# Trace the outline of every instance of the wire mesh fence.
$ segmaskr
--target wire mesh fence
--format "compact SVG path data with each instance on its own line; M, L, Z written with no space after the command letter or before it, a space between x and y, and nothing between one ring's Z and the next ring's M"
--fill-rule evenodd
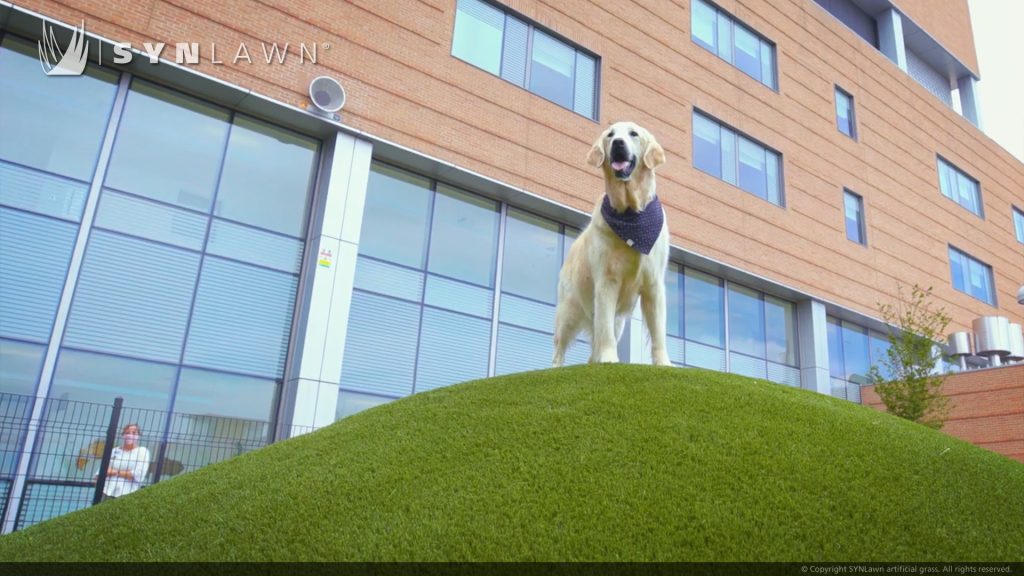
M0 393L0 518L5 518L4 531L21 529L51 518L93 505L111 497L120 497L153 484L266 446L277 437L290 437L309 432L312 428L292 426L282 434L276 433L274 422L248 420L212 415L175 413L122 406L117 402L101 404ZM33 413L37 401L42 403L35 419ZM26 441L31 443L26 452Z

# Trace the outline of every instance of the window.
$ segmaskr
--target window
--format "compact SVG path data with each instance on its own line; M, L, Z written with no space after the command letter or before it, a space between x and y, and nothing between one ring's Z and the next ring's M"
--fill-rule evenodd
M500 212L498 203L389 166L374 162L369 177L342 374L336 414L343 415L402 396L488 375Z
M979 183L965 173L943 159L938 157L938 168L940 188L943 195L955 201L968 210L981 217L985 217L981 199Z
M1017 241L1024 244L1024 212L1014 206L1012 210L1015 233Z
M855 114L854 111L854 101L852 96L836 86L835 92L836 112L836 117L837 127L839 131L853 139L856 140Z
M784 206L780 174L781 156L776 152L740 134L726 126L695 110L693 114L693 161L695 167L770 202L779 206Z
M519 18L481 0L458 0L452 48L452 55L591 119L597 119L597 58L579 48L546 32Z
M992 270L990 266L950 246L949 254L953 287L991 305L996 305Z
M866 231L864 217L863 200L859 195L844 189L844 216L846 231L846 235L848 239L859 244L866 245Z
M860 386L870 384L870 370L873 366L878 368L883 379L892 377L882 362L886 357L889 346L887 337L883 334L847 321L827 316L827 335L832 395L856 402L860 402Z
M721 10L702 0L693 0L691 16L691 36L694 42L717 55L756 80L773 89L777 88L775 66L775 46L765 39Z

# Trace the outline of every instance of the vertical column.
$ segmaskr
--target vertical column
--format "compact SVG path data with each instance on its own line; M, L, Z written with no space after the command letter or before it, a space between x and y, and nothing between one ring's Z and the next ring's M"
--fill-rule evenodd
M114 139L128 94L131 78L130 74L122 73L97 163L97 168L90 186L67 274L55 318L36 391L36 397L11 487L8 493L7 510L0 533L13 532L31 457L31 452L37 438L44 407L54 372L58 353L69 313L91 228L112 150Z
M899 12L893 8L889 8L876 17L879 39L879 50L892 61L897 64L899 68L905 72L908 70L905 43L902 25L902 18Z
M831 394L828 348L827 325L825 304L812 300L805 300L797 304L797 320L801 373L801 385L803 389L811 390L827 395Z
M290 362L283 397L281 418L283 435L295 436L332 423L335 417L348 319L351 303L361 226L372 153L372 143L338 132L332 141L325 142L324 162L321 173L317 217L313 217L313 226L319 224L319 230L314 230L308 245L304 266L308 272L298 311L296 342Z
M983 129L982 118L980 107L979 96L977 92L977 80L971 76L964 76L957 80L958 87L961 106L962 115L980 129Z

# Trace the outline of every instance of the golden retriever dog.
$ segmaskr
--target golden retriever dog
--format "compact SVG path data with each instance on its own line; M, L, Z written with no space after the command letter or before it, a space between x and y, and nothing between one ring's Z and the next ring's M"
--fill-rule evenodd
M669 232L663 209L656 195L655 169L665 162L665 151L647 130L631 122L618 122L603 131L587 155L587 163L604 171L604 196L594 209L590 223L571 247L560 273L555 325L553 367L562 366L566 351L582 329L588 331L592 338L591 363L619 362L617 344L624 326L640 297L643 315L651 336L653 364L670 365L665 345L666 314L665 279L669 249Z

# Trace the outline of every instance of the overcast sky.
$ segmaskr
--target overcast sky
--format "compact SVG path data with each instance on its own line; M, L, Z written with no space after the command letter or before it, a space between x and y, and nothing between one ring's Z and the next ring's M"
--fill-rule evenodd
M980 96L983 131L1024 163L1024 0L968 0L981 77L978 89Z

